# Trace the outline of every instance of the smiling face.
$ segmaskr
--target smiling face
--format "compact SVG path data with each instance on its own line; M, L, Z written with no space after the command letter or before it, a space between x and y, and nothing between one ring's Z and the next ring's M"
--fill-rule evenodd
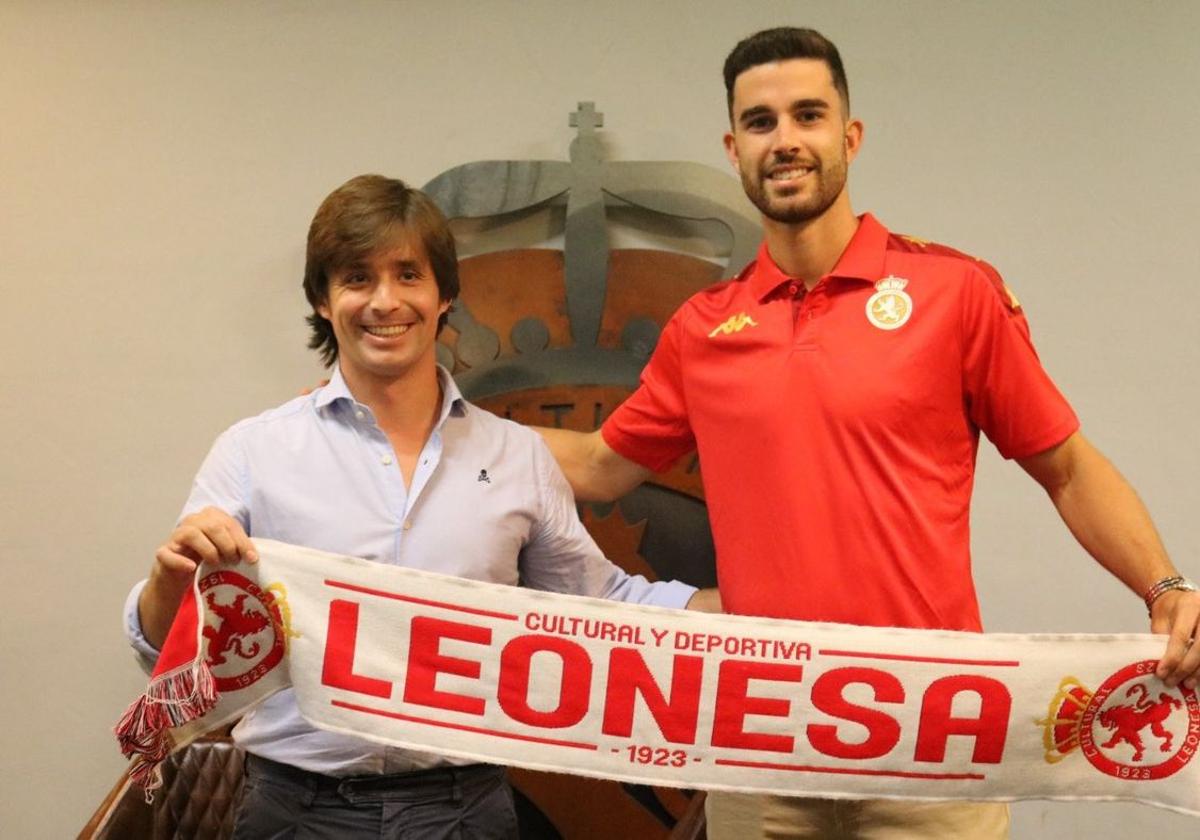
M342 374L353 389L356 383L387 384L410 375L433 375L435 363L435 344L439 317L448 310L451 301L441 299L437 280L424 248L416 237L401 235L398 239L347 265L330 272L327 298L315 307L318 314L330 322L336 341Z
M803 224L821 216L841 199L849 209L845 191L849 163L856 156L862 137L862 124L845 116L843 99L837 91L828 65L819 59L791 59L752 66L737 76L733 89L730 132L724 137L727 156L739 175L748 197L766 218L785 224Z
M331 282L335 273L345 277L348 268L365 269L391 251L408 248L410 263L421 268L422 276L434 276L442 302L451 302L457 295L460 287L455 242L446 218L429 197L399 180L375 174L367 174L352 178L330 193L322 202L311 222L308 234L303 285L306 298L314 311L306 318L311 328L309 347L318 350L327 367L337 361L339 354L339 339L330 321L323 313L331 311Z

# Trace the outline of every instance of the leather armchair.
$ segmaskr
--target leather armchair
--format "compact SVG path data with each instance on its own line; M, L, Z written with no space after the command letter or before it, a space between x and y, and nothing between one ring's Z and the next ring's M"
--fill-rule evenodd
M230 836L242 782L243 754L224 733L200 739L169 758L163 765L163 787L155 793L153 803L147 804L143 791L131 785L125 772L80 834L78 840L224 840ZM515 771L512 782L530 801L548 795L564 798L574 794L558 788L563 782L596 786L596 793L608 800L597 805L615 815L612 796L620 796L618 785L551 774L533 774L529 771ZM557 826L544 821L545 828L522 824L522 840L574 840L585 837L606 837L621 833L618 825L562 824L572 813L587 818L588 814L571 805L555 815ZM673 828L662 827L662 840L705 840L703 792L698 792L686 799ZM539 781L553 786L539 791ZM543 807L542 812L557 810Z
M125 772L79 836L81 840L120 840L180 838L193 838L197 840L222 840L231 834L235 807L242 785L243 754L225 734L201 739L169 758L163 765L163 787L155 792L153 804L146 803L144 793L130 783Z

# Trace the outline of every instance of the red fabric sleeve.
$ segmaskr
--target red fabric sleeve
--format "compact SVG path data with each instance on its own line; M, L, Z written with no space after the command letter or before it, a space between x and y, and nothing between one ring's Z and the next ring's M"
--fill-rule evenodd
M1032 343L1028 323L1022 310L991 266L979 262L979 271L967 279L963 301L963 386L970 420L990 438L1005 459L1028 457L1054 447L1078 430L1079 422L1073 410L1042 367Z
M601 430L605 442L620 455L654 471L661 472L671 467L677 459L696 447L687 413L683 375L684 310L680 309L668 322L661 335L651 359L643 370L639 387L606 420Z

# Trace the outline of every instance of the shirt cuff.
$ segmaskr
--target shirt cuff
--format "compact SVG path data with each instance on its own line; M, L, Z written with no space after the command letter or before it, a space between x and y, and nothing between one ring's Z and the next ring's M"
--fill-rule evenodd
M653 605L679 609L685 608L688 602L698 589L690 585L677 580L672 580L658 583Z
M148 673L152 671L160 652L147 640L142 631L138 610L138 599L148 580L143 580L134 585L126 599L124 608L123 619L125 634L128 641L140 666Z

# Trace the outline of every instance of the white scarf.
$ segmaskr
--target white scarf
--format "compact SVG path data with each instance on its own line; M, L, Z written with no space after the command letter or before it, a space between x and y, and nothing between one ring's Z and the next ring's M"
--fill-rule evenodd
M139 756L132 775L150 789L157 784L158 762L202 733L234 720L272 693L291 685L302 715L315 726L387 744L489 762L657 785L839 798L1132 800L1200 815L1200 704L1194 691L1167 687L1152 674L1164 640L1150 635L985 634L845 626L669 610L515 588L399 568L256 539L260 560L254 565L201 568L190 598L185 598L146 694L132 705L116 728L124 752Z

